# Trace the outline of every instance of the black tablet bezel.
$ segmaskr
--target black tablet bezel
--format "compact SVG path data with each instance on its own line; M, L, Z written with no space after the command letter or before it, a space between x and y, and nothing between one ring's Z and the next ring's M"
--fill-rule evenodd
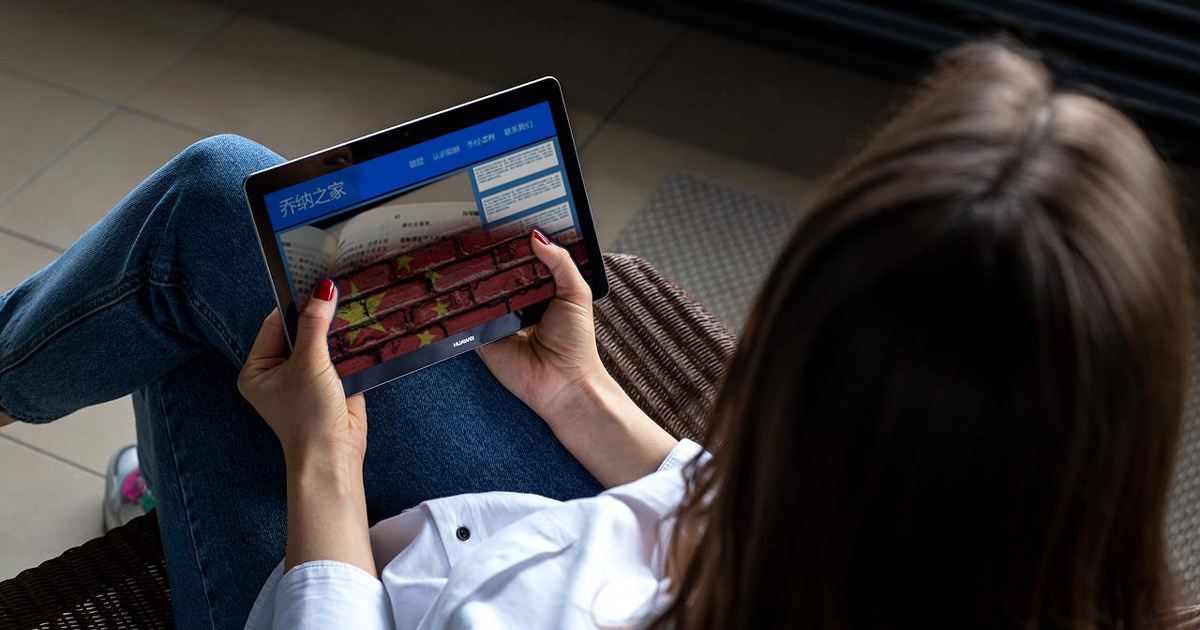
M294 344L298 314L265 201L266 194L372 159L544 102L549 103L581 233L588 257L588 281L596 301L606 298L609 287L582 177L578 157L559 82L554 77L548 76L515 87L253 173L244 182L244 194L252 216L264 260L285 325L289 344ZM538 322L549 304L547 300L497 318L447 338L350 375L341 380L347 395L366 390L507 336ZM454 348L454 342L472 339ZM377 199L382 202L391 196L385 195Z

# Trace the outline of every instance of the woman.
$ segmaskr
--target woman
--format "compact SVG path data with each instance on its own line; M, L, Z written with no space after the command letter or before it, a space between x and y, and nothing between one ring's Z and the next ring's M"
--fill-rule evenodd
M238 190L242 176L279 159L247 141L222 137L194 146L150 178L62 257L0 301L0 410L19 420L47 421L81 406L136 391L141 449L152 476L180 627L253 627L445 627L861 628L953 626L963 628L1158 628L1172 603L1161 524L1181 413L1191 308L1188 259L1164 166L1129 119L1093 98L1055 88L1040 64L1012 46L977 43L952 52L911 103L831 183L784 249L751 316L715 414L711 456L660 431L607 377L596 353L587 288L562 252L534 233L534 251L552 270L559 294L537 328L451 361L360 396L344 397L323 341L335 300L332 286L317 287L290 356L274 313L254 332L272 301L262 276ZM234 380L283 448L232 391Z

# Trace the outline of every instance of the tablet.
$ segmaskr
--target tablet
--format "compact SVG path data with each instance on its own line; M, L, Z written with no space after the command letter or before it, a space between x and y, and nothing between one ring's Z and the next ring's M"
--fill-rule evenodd
M338 308L328 334L330 354L348 396L504 337L539 321L556 290L546 267L534 257L529 238L535 226L570 253L598 300L606 295L608 287L560 86L554 77L546 77L252 174L243 188L290 343L294 343L297 320L317 282L332 277L338 288Z

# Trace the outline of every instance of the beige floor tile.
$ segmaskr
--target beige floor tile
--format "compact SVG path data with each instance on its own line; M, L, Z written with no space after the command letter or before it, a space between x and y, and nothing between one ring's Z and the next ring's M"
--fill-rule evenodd
M257 140L288 157L295 157L484 95L493 89L487 84L457 77L433 68L251 18L239 18L155 84L133 103L137 107L208 130L238 133Z
M493 0L464 0L422 3L417 10L412 3L383 0L366 0L331 12L327 3L315 0L259 0L250 10L266 17L417 62L502 88L546 75L556 75L563 84L568 105L574 110L608 113L681 28L675 24L605 2L576 0L523 0L519 2L497 2Z
M101 478L66 465L6 439L0 438L0 509L0 580L12 577L24 569L32 567L102 533L101 501L103 492L103 482Z
M13 187L33 174L111 110L110 106L29 80L0 72L0 124L0 198L4 197Z
M601 246L608 248L628 221L650 198L662 179L677 168L686 168L696 173L715 177L734 185L750 188L760 193L793 199L802 202L809 198L819 184L819 180L799 178L783 172L766 168L748 161L611 122L600 130L581 156L583 175Z
M613 116L615 121L808 178L826 173L870 132L883 116L891 103L905 92L902 87L743 42L690 30Z
M83 0L43 0L36 2L0 2L0 65L116 101L129 97L222 23L231 13L228 9L192 2L142 0L119 2L98 2Z
M117 400L86 408L51 423L36 425L18 423L0 429L0 433L8 435L27 444L40 448L99 474L104 474L110 457L119 448L136 442L132 402L128 396Z
M0 232L0 294L2 294L54 260L58 254L48 249Z
M117 114L73 149L50 169L23 189L6 204L0 207L0 226L26 234L61 247L66 247L111 209L123 196L176 153L201 137L195 134L132 114L122 112Z

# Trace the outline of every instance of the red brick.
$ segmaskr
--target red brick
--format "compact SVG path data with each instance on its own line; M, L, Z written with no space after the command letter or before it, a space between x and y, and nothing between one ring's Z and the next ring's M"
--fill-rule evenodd
M464 254L471 255L489 249L496 245L498 241L492 233L482 228L478 228L464 232L459 235L459 245Z
M338 308L330 328L331 333L352 328L373 318L381 318L391 313L428 298L430 292L427 283L423 278L400 283L383 289L372 294L342 303Z
M369 293L390 283L393 278L391 271L391 262L385 261L367 267L336 279L339 295L339 302L346 302L355 298L355 293L361 296Z
M550 281L527 290L511 297L509 301L509 310L516 311L525 308L533 304L547 300L555 296L556 286L553 281Z
M585 241L581 240L567 247L572 257L575 261L577 265L585 265L588 261L588 255Z
M507 313L508 309L506 303L502 302L494 305L479 308L446 320L445 327L448 335L453 335L464 330L477 326Z
M337 363L335 363L335 369L340 377L344 378L348 376L378 364L380 361L379 357L373 351L355 356Z
M495 262L490 252L447 265L434 271L436 275L431 278L435 291L443 291L489 276L495 272Z
M497 268L503 269L525 263L536 258L531 245L529 238L527 237L513 240L496 249Z
M510 294L532 284L537 280L532 264L513 269L499 273L489 278L482 280L476 284L473 292L477 303L484 303L489 302L499 297Z
M470 293L466 287L436 296L437 297L412 308L409 313L413 328L417 328L435 320L460 313L473 307L474 303L471 298ZM439 315L433 308L440 302L445 308L445 314Z
M397 279L402 279L425 273L428 269L440 266L459 258L456 239L448 238L420 249L395 256L391 260Z
M434 338L429 343L445 338L445 333L441 325L434 325L418 334L406 335L389 341L381 347L381 352L382 360L386 361L397 356L413 351L421 347L422 342L421 335L428 334L432 334Z
M358 350L351 350L346 348L344 343L345 333L347 329L343 328L342 330L338 331L331 330L327 337L331 355L331 359L335 362L350 355L355 354Z
M339 336L339 345L348 353L355 353L375 346L386 340L403 334L407 334L410 330L407 318L403 311L399 311L382 319L360 327L341 332Z
M378 303L376 313L381 316L410 306L426 299L431 295L428 282L421 277L396 284L381 291L382 296Z

